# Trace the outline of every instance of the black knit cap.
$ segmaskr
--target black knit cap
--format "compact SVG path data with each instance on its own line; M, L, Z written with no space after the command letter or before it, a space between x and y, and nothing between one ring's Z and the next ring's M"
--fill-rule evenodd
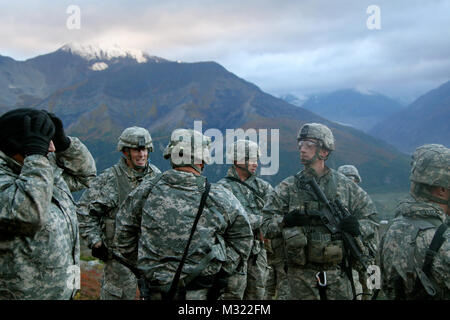
M45 111L27 108L19 108L7 112L3 114L0 118L0 150L9 156L19 153L19 154L23 154L22 148L23 142L24 127L23 124L24 120L23 119L26 114L31 118L41 113L44 113L48 116Z

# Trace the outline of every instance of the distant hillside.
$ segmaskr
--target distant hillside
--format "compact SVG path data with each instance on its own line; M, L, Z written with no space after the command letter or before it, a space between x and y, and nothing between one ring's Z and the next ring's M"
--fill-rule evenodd
M158 58L148 58L146 62L139 61L135 55L119 56L110 61L111 54L98 55L99 50L61 50L23 62L9 61L9 63L28 65L26 73L14 75L14 79L32 79L36 74L46 79L42 90L34 96L37 100L28 106L50 110L61 117L70 134L80 137L88 146L96 159L99 172L116 162L120 155L115 149L117 138L124 128L134 125L145 127L151 132L156 148L150 160L164 170L170 166L162 157L162 151L168 140L171 131L178 127L193 127L194 120L203 120L203 129L216 128L225 133L225 129L241 128L280 129L280 169L277 175L264 177L274 185L301 169L296 139L297 131L304 122L320 122L330 126L335 135L337 148L327 163L334 168L344 163L356 165L363 176L363 187L369 190L408 190L409 158L384 142L373 138L358 130L329 121L303 108L297 107L263 92L256 86L234 75L215 62L183 63L173 62ZM205 173L211 181L216 181L226 173L227 165L208 166ZM9 103L5 108L14 108L20 105ZM8 83L7 79L0 73L0 81ZM10 94L16 103L18 97ZM99 68L92 68L95 63Z
M379 122L385 119L392 114L402 109L402 105L396 101L380 94L371 92L363 92L351 89L337 91L330 93L313 95L303 102L302 107L326 118L330 120L362 130L366 132ZM295 102L295 99L291 96L287 95L286 97Z
M370 130L370 134L386 141L405 153L413 153L418 146L428 143L438 143L450 147L450 81L449 81L423 95L406 108L393 115Z

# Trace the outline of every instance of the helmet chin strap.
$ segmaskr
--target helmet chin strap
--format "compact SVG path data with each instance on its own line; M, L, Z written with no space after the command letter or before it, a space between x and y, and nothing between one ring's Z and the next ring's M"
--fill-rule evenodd
M198 172L200 174L202 173L203 169L201 167L194 164L189 164L188 166L192 168Z
M415 183L413 189L413 193L419 196L422 196L430 200L431 201L449 206L450 208L450 197L446 200L443 199L435 196L431 194L428 190L421 185Z
M304 165L307 166L311 166L317 159L324 160L324 158L319 155L318 151L316 151L316 152L312 158L308 160L302 160L304 161Z
M249 163L248 159L246 159L245 162L245 166L239 165L237 163L233 164L238 168L249 174L249 175L248 179L249 178L254 175L255 175L256 171L255 173L253 173L248 169Z
M147 161L145 166L140 166L134 163L134 162L131 157L131 154L129 148L126 148L129 150L126 153L126 159L130 161L128 162L131 163L132 167L132 169L137 170L135 171L143 170L147 169L148 165L148 161Z

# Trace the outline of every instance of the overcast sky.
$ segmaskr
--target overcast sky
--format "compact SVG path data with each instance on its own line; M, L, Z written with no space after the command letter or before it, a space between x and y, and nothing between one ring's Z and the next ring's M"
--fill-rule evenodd
M54 51L67 43L76 42L88 44L116 44L123 48L138 49L163 58L188 62L205 61L216 61L238 76L257 85L263 90L276 96L289 93L299 96L348 88L375 91L408 102L450 79L450 1L426 0L392 1L370 0L339 1L301 0L199 0L173 1L103 0L97 1L71 0L0 1L0 54L20 61ZM71 4L80 8L80 29L67 28L67 20L74 16L66 11ZM378 6L381 19L375 20L377 12L367 10L370 5ZM367 21L371 25L381 29L368 29Z

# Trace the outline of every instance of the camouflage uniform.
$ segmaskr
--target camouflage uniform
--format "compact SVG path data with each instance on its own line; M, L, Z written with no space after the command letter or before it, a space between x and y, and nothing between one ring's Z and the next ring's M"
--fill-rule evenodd
M127 195L140 184L144 177L152 177L161 172L156 166L149 164L143 172L135 170L127 165L125 158L121 158L116 165L107 169L93 181L90 188L84 192L78 203L78 208L77 212L80 225L80 233L82 237L86 239L90 248L96 243L101 241L105 244L107 248L111 248L115 230L115 222L116 214L121 203L125 200ZM106 261L103 276L100 297L103 300L130 300L135 299L137 287L137 279L129 269L109 257L108 261ZM148 148L151 143L151 138L146 129L135 127L124 129L125 134L131 129L135 129L130 134L146 133ZM118 149L121 150L124 146L119 137L119 144ZM128 147L134 147L133 143Z
M383 291L389 299L450 299L450 231L448 227L443 235L444 241L435 255L428 276L422 269L426 255L436 231L441 224L448 223L448 217L441 206L437 202L441 202L448 205L450 201L435 199L428 193L422 191L419 185L438 186L450 189L450 150L441 145L425 145L417 149L413 156L413 164L410 178L412 182L411 193L410 197L400 202L396 211L396 217L391 223L381 242L380 254ZM428 294L424 287L429 287L435 290L434 296Z
M355 182L359 184L360 183L362 182L361 176L360 176L358 171L356 167L352 165L343 165L339 167L337 171L342 174L353 180L353 179L357 179L356 180Z
M246 283L245 291L242 292L244 300L262 300L265 296L265 285L268 275L269 270L266 251L262 240L260 228L262 223L262 216L261 211L264 206L265 201L269 192L273 190L272 186L267 182L253 175L244 181L265 197L261 198L248 188L238 182L223 178L218 183L222 185L233 193L243 206L247 212L254 234L254 241L251 253L247 265L247 279L240 279L240 283ZM227 175L228 177L239 178L234 165L229 168Z
M350 280L341 267L343 252L343 242L338 233L332 236L328 229L319 221L312 221L306 225L280 228L280 225L285 215L295 210L303 212L311 210L321 210L324 206L307 186L306 181L312 177L314 177L326 196L331 201L338 199L355 216L362 222L374 219L376 215L375 207L367 193L347 178L334 170L325 167L326 171L320 178L314 169L308 167L295 175L283 180L270 195L263 210L264 221L262 227L266 237L270 239L282 236L284 241L283 247L287 272L287 278L290 288L289 293L289 299L321 299L317 287L316 274L321 271L326 272L327 282L326 294L328 299L353 299ZM368 250L358 241L364 253L368 254ZM333 136L327 127L327 135ZM359 263L352 266L361 269ZM320 128L325 126L319 124ZM333 144L331 150L335 149Z
M361 221L361 232L364 241L365 235L375 237L374 241L369 241L364 244L369 247L371 251L371 256L377 256L377 248L373 246L379 242L378 228L379 224L372 221ZM359 299L362 293L362 299L367 300L373 294L371 290L367 287L368 273L364 271L359 271L353 270L353 275L357 294ZM352 165L343 165L338 168L338 172L343 174L351 180L358 184L362 182L362 179L356 167Z
M0 248L0 299L70 299L75 295L80 278L79 259L80 252L76 211L75 204L71 192L83 189L89 186L89 182L96 174L95 162L87 148L76 138L71 138L70 146L67 150L50 154L48 158L40 155L33 155L26 157L23 166L0 151Z
M151 299L161 299L161 292L167 292L180 262L200 203L200 199L205 187L206 178L192 173L171 169L153 179L145 179L142 184L130 194L117 214L117 222L114 246L116 253L132 265L136 265L145 279L147 284L151 285ZM247 214L239 202L230 191L217 184L212 184L211 189L191 243L189 251L180 279L180 283L186 281L188 276L195 279L186 289L186 299L206 299L207 290L198 285L200 279L205 279L222 271L229 275L239 272L245 272L245 262L249 256L253 237ZM183 166L193 165L193 163L174 163L174 154L183 151L189 160L193 158L209 163L209 140L199 133L192 130L178 129L173 132L171 140L164 153L166 158L170 157L172 166L176 168ZM202 141L201 148L191 148L190 141L195 134ZM193 282L198 287L192 287Z

